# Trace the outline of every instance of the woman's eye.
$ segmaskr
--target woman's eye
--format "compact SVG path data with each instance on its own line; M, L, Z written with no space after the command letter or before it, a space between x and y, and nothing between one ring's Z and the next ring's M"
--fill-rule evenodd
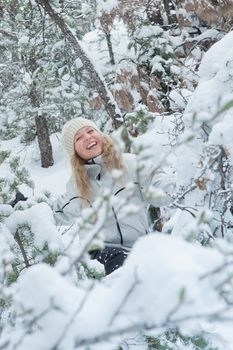
M95 131L92 129L88 131L89 134Z

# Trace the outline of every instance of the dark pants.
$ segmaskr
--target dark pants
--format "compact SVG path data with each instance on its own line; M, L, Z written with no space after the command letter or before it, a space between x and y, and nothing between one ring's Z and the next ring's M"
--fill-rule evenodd
M104 264L106 276L107 275L111 273L118 268L123 265L124 261L127 257L128 253L129 252L121 248L120 248L107 247L102 250L98 250L90 252L91 259L97 259L100 263Z

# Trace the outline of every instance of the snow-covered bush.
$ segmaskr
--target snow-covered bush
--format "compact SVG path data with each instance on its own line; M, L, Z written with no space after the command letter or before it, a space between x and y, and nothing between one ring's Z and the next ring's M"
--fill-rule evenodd
M173 219L173 233L196 236L199 241L208 243L215 237L225 237L232 242L232 229L233 225L232 208L233 153L232 142L232 108L233 104L232 65L233 52L230 44L233 37L232 31L209 50L206 54L199 69L200 81L187 106L183 118L185 130L179 140L179 144L176 151L177 158L175 167L177 172L177 186L178 190L173 205L179 209Z
M10 349L16 348L23 349L33 345L39 348L43 345L43 349L53 349L55 345L61 349L85 349L88 345L90 349L104 348L113 349L125 339L134 338L139 332L143 331L149 336L160 334L163 330L171 328L179 328L183 335L199 333L203 327L216 330L219 324L232 313L230 305L221 295L223 289L227 287L229 293L232 288L230 282L232 271L232 258L231 254L227 257L216 250L200 247L169 236L151 235L139 240L126 262L125 266L111 277L101 282L80 281L77 286L63 275L57 269L41 263L28 268L13 287L12 300L11 325L5 325L1 335L0 345ZM226 330L220 335L224 338L229 337ZM141 252L146 250L147 254L142 255Z
M33 182L30 178L29 173L27 169L21 165L21 161L19 156L12 156L11 151L5 150L0 150L0 165L3 171L0 180L0 203L9 203L13 198L18 190L20 185L24 184L31 188L35 187L34 186Z

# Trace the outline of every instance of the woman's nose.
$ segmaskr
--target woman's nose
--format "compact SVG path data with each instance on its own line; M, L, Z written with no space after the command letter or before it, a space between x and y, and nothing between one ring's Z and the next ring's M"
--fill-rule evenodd
M85 139L87 140L90 139L90 136L87 132L85 135Z

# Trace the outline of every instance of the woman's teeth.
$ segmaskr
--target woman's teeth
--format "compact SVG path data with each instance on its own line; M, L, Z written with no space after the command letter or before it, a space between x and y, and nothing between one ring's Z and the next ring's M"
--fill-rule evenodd
M97 143L95 142L93 142L87 146L87 148L88 150L95 146Z

